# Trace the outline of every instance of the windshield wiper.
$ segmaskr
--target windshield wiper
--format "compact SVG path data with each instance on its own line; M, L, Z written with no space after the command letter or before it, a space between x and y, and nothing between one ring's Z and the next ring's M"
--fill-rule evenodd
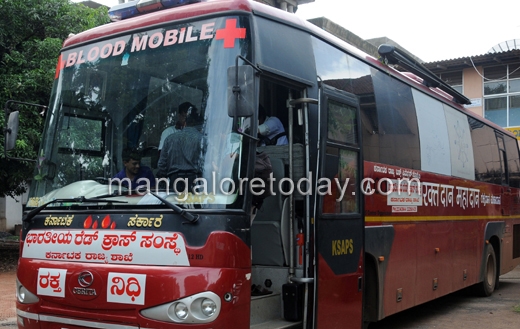
M114 200L108 201L104 198L118 196L113 194L107 194L91 198L87 198L83 196L72 198L54 199L30 211L22 220L24 223L29 221L49 205L54 203L67 202L85 203L86 202L99 202L122 203L127 203L129 202Z
M197 222L199 218L199 214L193 214L178 206L168 201L162 197L155 193L149 190L146 192L152 195L158 199L171 209L178 214L179 214L186 219L191 223L195 223Z

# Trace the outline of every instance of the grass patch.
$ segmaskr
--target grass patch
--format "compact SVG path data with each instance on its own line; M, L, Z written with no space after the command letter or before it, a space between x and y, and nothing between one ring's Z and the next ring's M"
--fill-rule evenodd
M11 235L6 237L3 239L7 240L12 241L17 241L19 240L19 236L18 236Z
M517 305L513 307L513 311L517 313L520 313L520 304L518 305Z

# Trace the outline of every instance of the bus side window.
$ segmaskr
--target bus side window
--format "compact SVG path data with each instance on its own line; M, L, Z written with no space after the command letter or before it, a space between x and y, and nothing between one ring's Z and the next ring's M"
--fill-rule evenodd
M354 213L359 212L358 202L359 200L359 194L356 188L358 186L357 177L359 161L359 155L356 149L359 145L358 134L357 114L358 110L355 106L346 104L329 99L327 111L327 127L328 125L325 170L325 175L330 181L335 183L330 185L332 193L324 196L323 201L323 213ZM340 182L344 188L341 192L338 188L337 182Z
M501 184L501 180L502 170L499 155L496 135L494 129L471 117L468 117L469 124L471 129L471 137L473 146L475 173L475 180L486 182L488 183Z
M421 159L417 118L411 87L377 70L373 69L372 75L377 112L377 121L379 140L379 161L391 165L414 169L421 169Z
M508 166L509 174L509 186L513 187L520 188L520 162L519 155L518 142L516 139L506 136L504 136L507 155Z
M499 158L501 163L501 169L502 171L500 177L500 183L503 185L507 185L509 184L508 177L508 168L507 157L505 148L503 135L496 133L497 142L499 154Z

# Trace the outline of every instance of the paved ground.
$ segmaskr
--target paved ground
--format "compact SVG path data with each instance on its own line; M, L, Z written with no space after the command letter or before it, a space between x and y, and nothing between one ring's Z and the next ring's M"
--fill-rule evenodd
M455 293L395 315L369 326L370 329L471 329L479 328L502 329L520 328L520 266L513 271L500 278L500 288L490 297L486 298L470 297L463 293ZM16 328L15 305L15 288L16 276L15 270L0 273L0 328L11 329Z
M16 298L15 294L16 276L16 271L11 271L9 272L0 272L0 327L4 327L5 324L10 323L14 325L16 321L15 304Z
M479 328L494 329L507 329L520 328L520 266L514 270L500 277L500 288L489 297L476 297L464 291L454 293L394 315L370 325L368 329L475 329Z

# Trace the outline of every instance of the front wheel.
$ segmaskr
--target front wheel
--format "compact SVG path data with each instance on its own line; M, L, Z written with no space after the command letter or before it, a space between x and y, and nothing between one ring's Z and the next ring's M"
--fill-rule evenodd
M485 262L484 277L482 282L478 283L475 287L475 292L477 296L487 297L491 295L495 288L497 275L497 262L495 252L493 246L487 243L485 251Z

